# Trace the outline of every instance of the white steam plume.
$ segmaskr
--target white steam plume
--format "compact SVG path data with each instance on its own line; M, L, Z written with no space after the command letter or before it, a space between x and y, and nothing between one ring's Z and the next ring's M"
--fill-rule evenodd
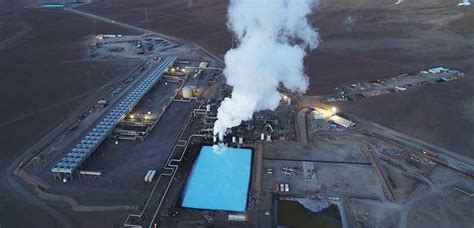
M281 97L277 89L280 83L293 92L305 92L309 84L309 78L304 74L303 59L307 50L316 48L319 43L319 35L307 20L307 16L312 12L312 8L319 4L319 0L231 0L228 12L228 26L235 34L240 44L235 48L228 51L225 56L226 67L224 73L227 80L227 84L233 87L231 97L225 98L218 110L218 118L214 126L214 134L218 134L221 141L228 128L240 125L242 121L251 119L254 112L267 109L273 110L278 107Z
M403 3L403 0L396 0L398 1L393 4L396 5Z
M471 3L470 4L469 0L461 0L463 1L459 3L458 6L469 6Z

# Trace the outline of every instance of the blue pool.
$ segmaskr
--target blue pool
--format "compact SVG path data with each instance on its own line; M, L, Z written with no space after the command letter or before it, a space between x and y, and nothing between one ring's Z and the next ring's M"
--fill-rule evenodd
M192 170L191 176L189 177L182 202L183 207L199 209L222 210L244 212L246 208L250 177L252 150L248 149L211 146L203 146Z

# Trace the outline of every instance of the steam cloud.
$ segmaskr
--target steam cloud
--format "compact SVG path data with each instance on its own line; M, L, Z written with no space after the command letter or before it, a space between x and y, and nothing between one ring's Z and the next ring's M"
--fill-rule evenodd
M471 3L470 4L469 0L461 0L463 1L459 3L458 6L469 6Z
M228 84L234 88L230 97L225 98L218 110L218 118L214 126L214 134L218 134L221 141L228 128L240 125L242 121L251 119L254 112L267 109L273 110L278 107L281 97L277 89L280 83L293 92L304 93L310 82L303 69L303 59L307 51L316 48L319 43L319 35L307 20L307 16L312 12L312 8L319 4L319 0L231 0L228 12L228 26L235 34L240 44L235 48L228 51L225 56L226 67L224 73Z
M396 5L403 3L403 0L396 0L398 1L393 4Z

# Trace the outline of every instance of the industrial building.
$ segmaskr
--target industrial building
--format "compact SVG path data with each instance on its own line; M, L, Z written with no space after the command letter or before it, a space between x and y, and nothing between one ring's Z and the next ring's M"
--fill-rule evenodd
M175 57L168 57L163 59L158 67L149 73L149 75L140 83L116 106L85 136L72 148L70 152L59 161L51 170L56 178L62 179L65 181L73 176L77 170L83 163L95 150L112 132L117 125L137 104L142 98L159 80L163 75L166 69L174 64L177 58Z
M353 122L338 115L334 115L330 117L329 120L334 123L346 128L354 127L356 124Z

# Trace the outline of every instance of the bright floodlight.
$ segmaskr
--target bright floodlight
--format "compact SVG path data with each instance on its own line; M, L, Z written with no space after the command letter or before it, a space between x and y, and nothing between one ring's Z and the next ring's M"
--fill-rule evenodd
M337 113L337 108L336 107L332 107L331 110L334 114Z

